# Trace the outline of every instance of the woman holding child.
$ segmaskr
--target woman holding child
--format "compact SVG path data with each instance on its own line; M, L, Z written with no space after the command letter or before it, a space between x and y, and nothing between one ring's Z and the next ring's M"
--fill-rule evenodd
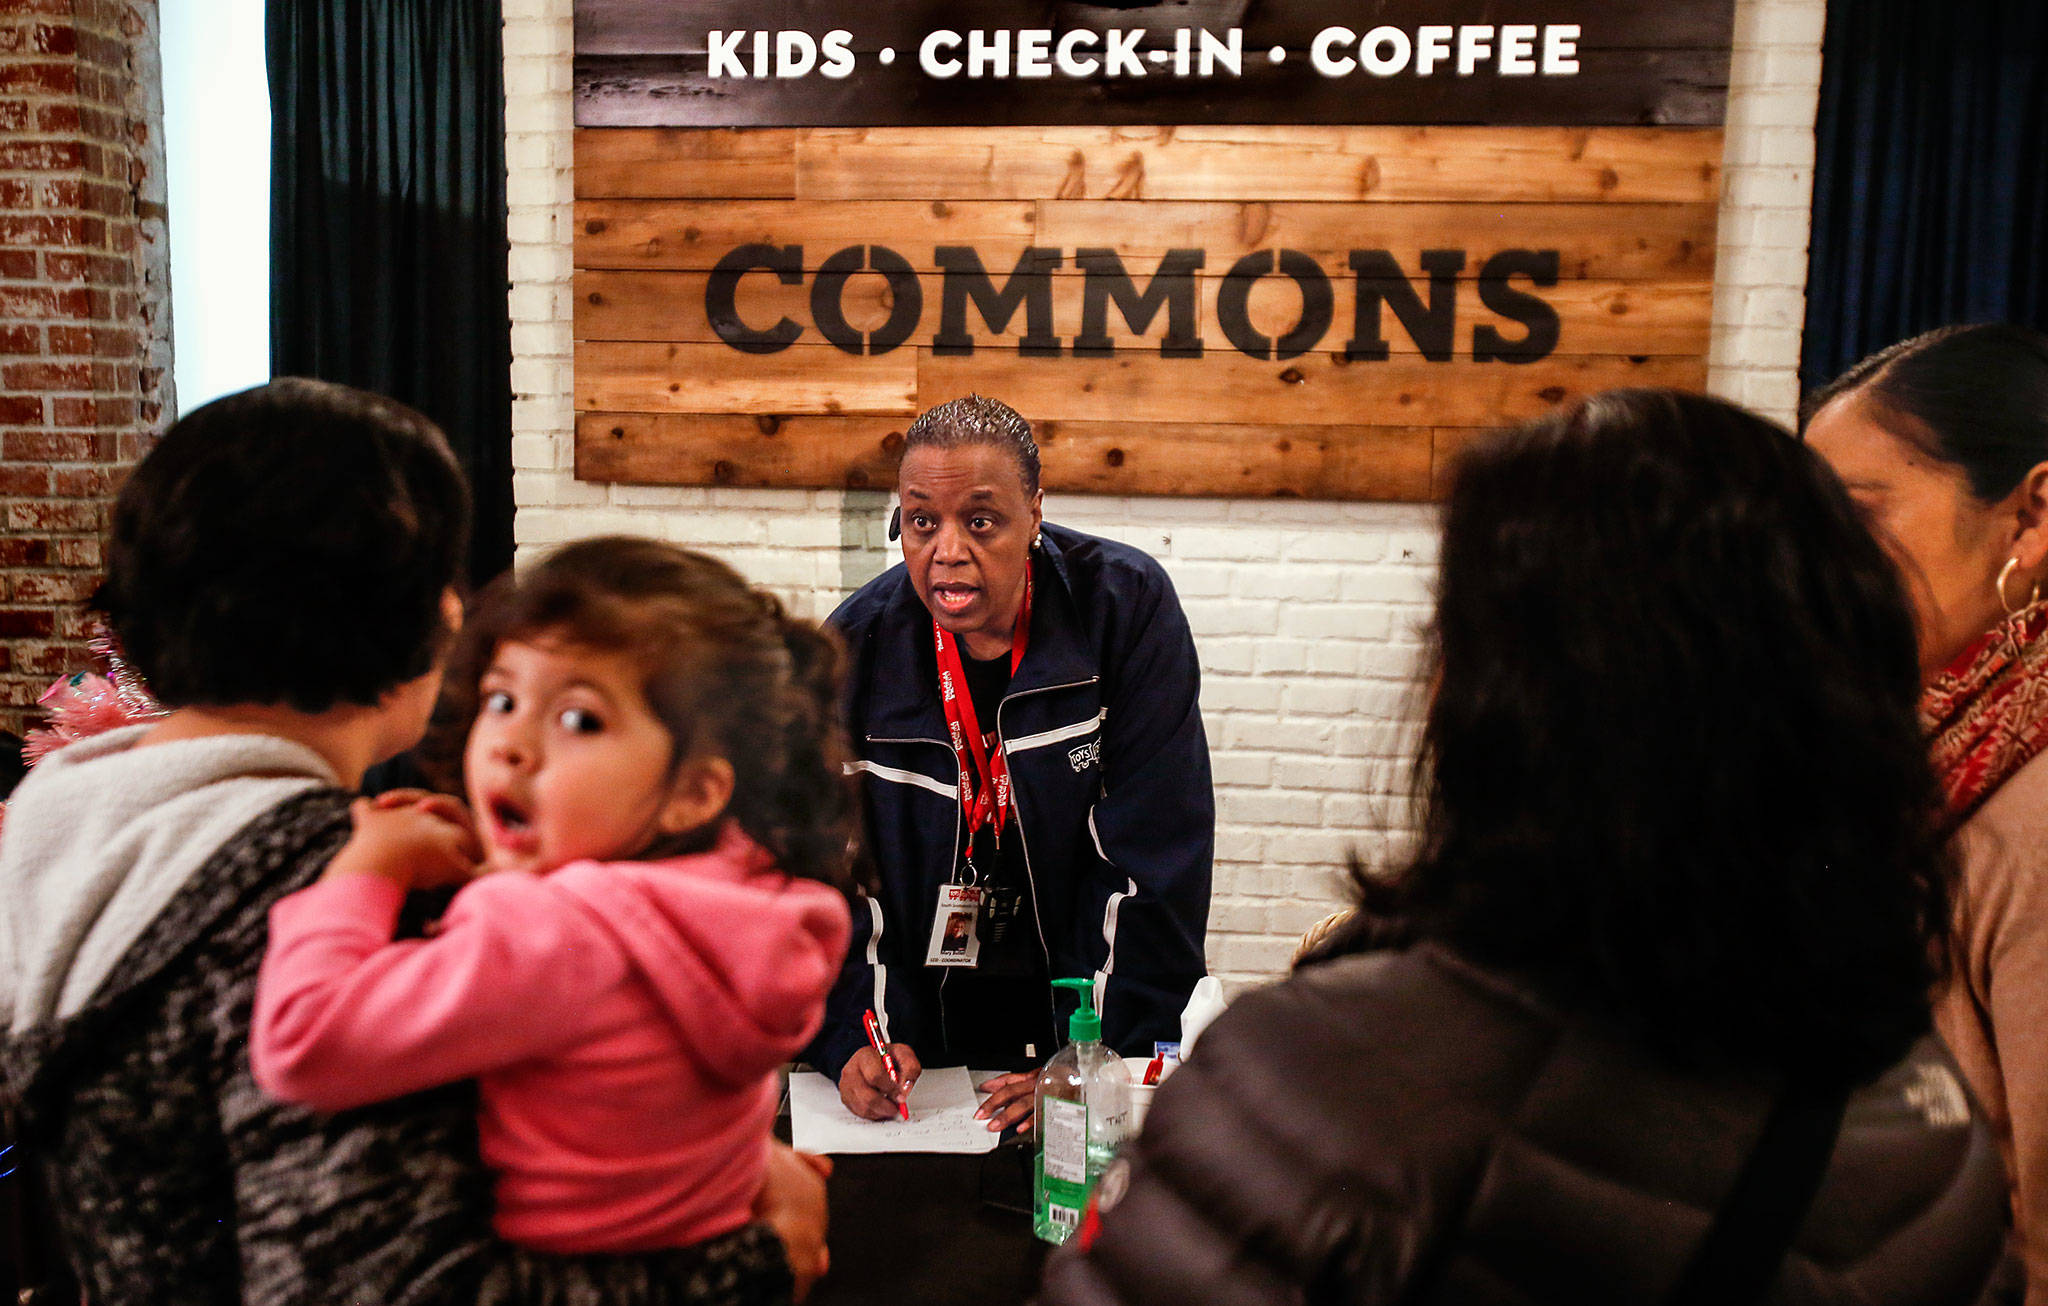
M88 1300L94 1303L737 1303L788 1299L792 1269L768 1216L807 1277L822 1268L822 1183L802 1159L767 1144L763 1069L809 1037L844 934L841 813L826 707L833 681L830 646L714 562L601 541L536 583L501 591L466 663L485 675L470 753L483 837L457 805L417 795L350 805L364 768L418 741L460 611L453 591L468 518L461 477L440 435L412 410L343 387L283 380L204 407L173 427L122 488L100 601L125 653L171 712L53 754L17 790L0 847L0 1012L9 1022L6 1076ZM609 1054L608 1106L642 1107L651 1082L694 1107L686 1134L602 1138L548 1125L576 1117L576 1060ZM466 880L481 850L497 875L468 887L432 938L421 938L405 890ZM701 697L673 692L678 678L770 713L783 729L742 743ZM573 793L601 784L622 822L560 841ZM739 1003L700 1027L670 1019L687 997L738 979ZM718 911L764 922L752 945L698 946ZM499 1182L495 1240L489 1174L477 1161L476 1098L449 1081L484 1077L484 1145ZM703 1038L744 1044L694 1077L669 1074ZM590 633L649 635L682 608L692 620L605 659ZM518 1018L487 1004L492 975L518 980ZM511 1059L538 1068L525 1096L491 1080ZM251 1008L263 1013L265 1074L251 1073ZM258 967L270 932L283 947L258 993ZM768 952L812 957L785 982ZM698 933L664 914L685 898ZM692 659L679 675L651 645ZM551 930L522 908L560 913ZM282 1102L262 1082L321 1109Z

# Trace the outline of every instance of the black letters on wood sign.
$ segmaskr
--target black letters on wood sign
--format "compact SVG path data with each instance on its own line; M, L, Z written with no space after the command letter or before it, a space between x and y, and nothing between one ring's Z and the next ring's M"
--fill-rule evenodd
M933 340L933 352L940 355L969 355L974 351L974 342L966 327L966 306L970 298L991 332L1003 332L1021 305L1025 309L1027 332L1017 345L1020 352L1028 356L1059 356L1060 342L1052 328L1052 274L1063 262L1060 250L1037 247L1027 248L1017 261L1002 290L997 292L976 251L965 246L939 246L934 249L934 261L943 272L941 325Z
M1250 357L1262 359L1292 359L1316 347L1330 327L1334 312L1334 299L1329 279L1315 259L1292 249L1279 251L1263 250L1244 256L1229 270L1218 292L1218 323L1233 346ZM1249 320L1248 306L1251 289L1258 278L1276 270L1294 280L1300 291L1303 309L1295 327L1276 342L1254 329Z
M802 328L786 316L766 330L754 330L740 319L736 306L737 288L744 273L756 269L774 272L781 285L801 285L803 278L803 254L801 245L779 246L753 244L737 247L718 261L706 284L706 316L721 339L736 350L752 354L774 353L791 345L801 334Z
M1254 359L1286 361L1322 346L1334 320L1334 286L1318 260L1299 250L1265 248L1239 258L1221 279L1216 296L1217 325L1232 348ZM1070 346L1074 357L1111 357L1118 351L1108 323L1113 306L1130 336L1142 336L1163 311L1168 321L1157 350L1161 357L1199 359L1207 347L1196 329L1203 249L1169 249L1142 291L1113 248L1081 248L1074 252L1074 266L1082 270L1080 330ZM967 324L970 304L991 333L1001 335L1022 309L1027 329L1014 346L1024 356L1058 358L1062 344L1053 330L1053 275L1065 262L1060 249L1030 246L1017 260L999 291L978 252L970 246L938 246L932 255L941 275L939 324L929 343L935 356L970 356L979 347ZM920 327L925 303L923 283L906 258L889 247L853 245L825 257L812 277L809 295L811 322L828 343L849 354L881 355L903 346ZM1347 361L1387 361L1393 353L1382 322L1388 308L1426 361L1449 362L1456 354L1458 277L1469 261L1463 249L1425 249L1419 261L1428 278L1427 301L1389 250L1361 249L1348 252L1356 295L1351 339L1342 348ZM1483 306L1523 332L1517 339L1482 321L1473 328L1471 358L1480 362L1530 363L1557 350L1562 322L1554 305L1511 283L1521 277L1540 289L1558 285L1561 258L1557 250L1506 249L1489 256L1478 272L1477 292ZM739 284L751 272L770 272L783 286L803 284L804 247L751 244L735 248L717 262L704 287L706 317L721 340L742 353L764 354L782 351L801 337L805 327L785 316L766 329L750 326L738 311ZM1251 322L1249 299L1259 278L1276 274L1293 281L1302 304L1296 323L1275 341ZM849 278L865 270L879 273L890 286L890 314L880 329L864 335L846 319L843 299Z
M1430 300L1426 308L1392 255L1386 250L1352 250L1347 261L1358 277L1354 336L1345 351L1352 360L1383 361L1389 357L1389 347L1381 333L1381 304L1390 306L1425 358L1435 363L1450 360L1454 348L1456 276L1466 263L1463 250L1424 250L1421 262L1430 279Z
M1163 307L1168 313L1168 329L1158 349L1162 357L1200 358L1204 346L1196 331L1196 283L1193 274L1205 265L1205 251L1179 248L1167 251L1143 294L1138 292L1117 251L1110 248L1083 248L1076 252L1075 263L1087 271L1083 289L1082 329L1072 345L1075 357L1107 357L1115 352L1106 328L1108 303L1113 300L1132 334L1143 334Z
M1526 327L1526 335L1519 341L1508 341L1493 327L1482 324L1474 329L1473 354L1475 361L1534 362L1549 355L1556 348L1561 326L1556 309L1540 298L1510 286L1509 277L1526 275L1538 288L1557 285L1560 259L1557 251L1504 250L1490 258L1480 271L1479 290L1481 300L1489 309Z
M908 262L894 251L880 245L871 247L855 246L840 250L822 263L812 283L811 304L813 321L830 343L849 354L883 355L903 344L917 328L923 308L922 284ZM845 285L854 273L870 269L882 274L890 287L892 305L889 317L881 329L864 337L846 321L842 303Z

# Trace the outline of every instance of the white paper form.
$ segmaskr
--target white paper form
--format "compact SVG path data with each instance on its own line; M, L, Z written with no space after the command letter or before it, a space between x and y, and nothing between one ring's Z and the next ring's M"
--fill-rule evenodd
M891 1153L986 1153L996 1146L1001 1136L973 1114L981 1102L969 1070L961 1066L923 1070L911 1090L909 1122L894 1117L880 1122L858 1118L843 1105L836 1084L818 1072L791 1073L788 1082L793 1146L798 1150L829 1154Z

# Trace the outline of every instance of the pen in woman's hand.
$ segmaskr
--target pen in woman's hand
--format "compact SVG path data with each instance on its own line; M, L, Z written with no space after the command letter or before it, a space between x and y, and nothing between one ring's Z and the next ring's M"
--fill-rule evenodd
M864 1029L871 1046L881 1058L883 1066L892 1081L897 1087L897 1104L901 1119L906 1122L910 1119L907 1098L908 1086L904 1082L896 1060L881 1038L877 1016L873 1009L868 1009L863 1016Z

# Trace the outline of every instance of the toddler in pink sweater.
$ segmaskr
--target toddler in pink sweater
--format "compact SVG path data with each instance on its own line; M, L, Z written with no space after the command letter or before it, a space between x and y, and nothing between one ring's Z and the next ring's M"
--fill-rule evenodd
M486 593L450 674L450 693L472 720L462 760L468 803L414 793L357 803L354 833L318 883L277 903L257 994L251 1051L256 1080L273 1095L331 1112L473 1076L479 1084L481 1154L497 1175L496 1227L504 1238L547 1253L632 1252L690 1244L745 1225L762 1180L777 1094L775 1071L813 1036L848 941L847 860L852 812L833 715L839 654L829 638L713 560L650 541L613 538L575 544ZM432 937L393 941L395 923L408 890L462 884Z

